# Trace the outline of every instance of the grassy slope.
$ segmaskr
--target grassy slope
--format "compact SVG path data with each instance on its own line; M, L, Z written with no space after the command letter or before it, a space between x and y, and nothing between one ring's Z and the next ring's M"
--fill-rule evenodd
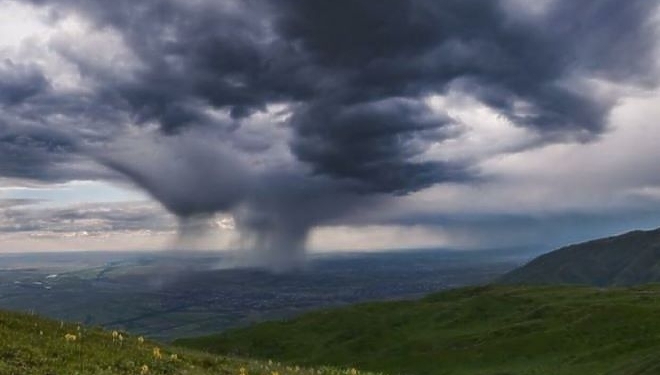
M552 374L557 375L612 374L660 374L660 286L647 286L635 289L616 289L602 290L578 287L535 287L491 286L453 290L432 295L420 301L374 303L311 313L290 321L265 323L209 337L179 340L176 344L217 352L272 358L304 365L332 364L393 373L435 374Z
M598 286L614 286L635 285L656 282L660 282L660 229L649 231L636 231L613 237L600 239L570 246L545 254L535 259L528 264L509 273L500 279L501 283L520 284L578 284Z
M359 372L323 367L312 369L299 369L265 361L257 361L217 356L179 348L163 347L156 343L147 341L139 343L138 338L123 333L123 343L113 342L112 333L100 329L81 327L80 332L75 325L61 323L22 314L0 311L0 375L38 375L107 374L117 375L132 374L177 374L200 375L220 374L267 375L329 375L333 374L354 375ZM64 337L66 334L79 335L75 342L67 342ZM155 358L153 352L154 347L160 348L162 359ZM149 367L147 372L141 372L143 364ZM173 359L171 354L176 354L177 358Z

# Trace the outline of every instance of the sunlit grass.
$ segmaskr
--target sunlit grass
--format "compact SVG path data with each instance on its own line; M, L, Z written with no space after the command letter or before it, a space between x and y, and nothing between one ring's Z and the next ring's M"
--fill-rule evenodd
M306 368L282 365L275 361L258 361L246 359L211 355L189 350L169 347L123 331L108 332L97 327L87 327L63 323L17 313L0 312L0 375L35 375L52 374L81 375L94 374L111 375L138 374L142 375L175 374L200 375L209 374L258 375L356 375L352 371L328 367Z

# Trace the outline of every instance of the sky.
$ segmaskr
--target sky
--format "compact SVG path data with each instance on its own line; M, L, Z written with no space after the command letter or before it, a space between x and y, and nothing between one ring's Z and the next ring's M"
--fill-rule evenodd
M0 252L74 250L140 250L181 248L240 249L258 261L288 264L303 260L307 251L443 248L464 249L526 247L544 249L601 236L660 226L660 124L659 3L646 0L444 0L311 0L115 0L0 0Z

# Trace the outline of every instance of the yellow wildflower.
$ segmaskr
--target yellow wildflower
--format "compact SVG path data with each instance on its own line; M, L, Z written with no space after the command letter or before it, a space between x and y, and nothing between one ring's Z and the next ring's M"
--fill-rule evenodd
M77 336L73 334L67 333L64 337L67 342L72 342L77 340Z
M149 367L145 364L141 366L140 373L141 375L145 375L148 374L149 371Z
M357 375L358 371L354 368L351 368L350 371L350 375Z
M116 341L119 335L118 331L114 330L113 332L112 330L112 334L113 342Z
M170 360L175 361L179 360L178 359L178 355L176 354L171 354L170 356Z
M156 347L154 347L152 353L153 351L153 357L156 359L160 359L162 358L162 354L161 353L160 348Z
M143 344L144 342L144 338L141 336L137 338L137 340L139 344Z
M247 370L243 367L242 366L239 370L239 374L242 375L247 375Z

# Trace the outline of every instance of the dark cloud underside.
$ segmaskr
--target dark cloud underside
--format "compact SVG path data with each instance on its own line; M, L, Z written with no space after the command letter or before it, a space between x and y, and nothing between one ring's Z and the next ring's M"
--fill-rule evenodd
M303 242L308 229L328 217L326 201L344 201L345 208L329 210L337 217L375 194L406 194L446 181L468 181L475 178L473 165L427 158L426 150L452 137L451 126L461 121L427 103L427 96L457 92L481 102L517 125L536 131L546 140L589 139L605 131L608 113L617 98L595 94L584 82L591 79L649 87L654 86L655 32L651 19L658 5L649 0L554 0L542 14L532 14L508 1L478 0L385 0L376 2L365 0L257 0L228 2L55 0L31 2L50 11L53 24L69 13L80 14L98 28L116 31L137 61L135 68L125 74L99 66L98 62L60 39L49 45L55 52L77 66L82 78L94 83L91 90L76 94L53 91L45 74L34 67L6 61L0 70L0 174L52 181L59 165L82 155L119 172L149 192L175 214L186 217L218 211L237 211L248 228L282 234L283 243ZM246 163L227 145L245 123L275 103L286 104L291 113L280 125L289 130L289 139L266 139L271 142L286 142L295 162L286 167L262 173ZM131 137L126 124L156 125L165 139L203 137L203 141L167 141L143 147L156 157L140 157L140 153L106 153L104 147ZM284 196L291 206L307 201L288 197L292 184L315 201L306 215L286 214L291 208L269 203ZM252 152L269 152L269 147L260 147ZM213 110L229 113L220 119ZM75 169L84 178L87 171Z

